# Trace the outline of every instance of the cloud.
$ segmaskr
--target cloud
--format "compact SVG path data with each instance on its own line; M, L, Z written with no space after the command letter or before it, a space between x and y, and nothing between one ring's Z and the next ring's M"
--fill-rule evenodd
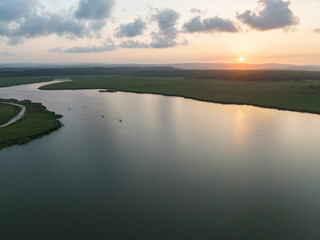
M289 7L290 3L286 1L280 0L259 0L258 2L260 6L260 11L255 12L248 10L241 14L238 14L237 17L240 21L252 28L262 31L269 30L273 29L286 28L297 25L299 22L299 18L293 14Z
M17 20L21 19L21 18L29 15L33 12L35 8L39 6L39 2L36 0L0 0L0 21L11 22L9 21Z
M117 49L117 46L112 42L107 42L102 45L98 46L97 45L83 46L77 46L70 48L66 49L58 48L54 48L48 50L51 52L70 53L91 53L106 52L113 51Z
M0 0L0 37L6 38L9 45L17 45L22 43L27 39L46 36L53 34L71 39L78 38L97 36L105 25L106 19L110 17L111 11L114 5L114 0L79 0L78 8L74 11L73 8L69 9L70 15L63 12L54 13L49 11L46 11L37 0Z
M0 56L10 57L13 56L17 56L18 54L10 52L0 52Z
M189 21L185 23L183 27L184 31L189 33L202 32L237 32L238 30L235 26L233 22L231 20L219 18L220 17L207 18L202 21L200 17L201 16L197 16L189 20Z
M21 44L25 41L25 39L21 37L12 37L8 39L7 44L13 46L15 46Z
M83 24L71 18L67 18L64 16L57 14L48 13L43 15L32 15L27 18L20 24L18 28L11 30L9 36L11 37L30 38L40 36L47 36L53 34L57 34L58 36L81 37L85 36L87 32L86 26Z
M75 14L76 18L80 19L91 20L99 20L108 19L111 15L112 8L114 7L114 0L80 0L78 5L78 9L75 12Z
M130 40L126 41L123 41L120 45L121 48L149 48L150 46L150 44L138 41Z
M90 53L107 52L116 50L120 48L126 48L124 49L135 48L149 48L150 44L138 41L130 40L121 42L118 46L112 40L108 39L106 42L101 45L78 46L77 46L70 48L65 49L63 48L52 48L48 50L49 52L64 53Z
M2 21L0 21L0 36L6 36L9 32L9 28L8 24Z
M134 22L126 24L121 24L117 30L115 36L119 38L126 37L134 37L142 34L144 30L146 27L146 23L139 18L138 18L134 20Z
M201 10L196 8L192 8L191 11L191 13L196 14L201 14L204 12Z
M154 14L152 18L157 22L160 30L166 30L170 28L172 28L176 25L179 18L180 18L180 14L178 13L172 9L166 9L162 10L158 10L156 14Z
M320 28L317 28L315 29L314 30L315 33L320 33Z
M174 46L186 44L185 40L181 41L181 42L177 40L178 38L179 32L176 27L179 17L180 19L180 14L175 11L171 9L166 9L162 10L157 10L157 13L152 16L152 19L157 22L159 28L159 32L155 32L151 33L152 39L150 46L153 48L165 48L174 47Z
M178 33L177 29L173 28L167 28L169 29L165 30L156 33L152 33L152 38L151 47L154 48L166 48L173 47L179 45L179 44L176 40Z
M91 31L98 33L106 24L106 20L97 20L95 21L91 21L88 26L89 29L91 29Z

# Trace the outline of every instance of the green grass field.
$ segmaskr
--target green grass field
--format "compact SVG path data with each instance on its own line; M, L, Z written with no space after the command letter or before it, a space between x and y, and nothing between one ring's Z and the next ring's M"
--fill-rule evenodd
M27 143L36 138L40 137L58 129L62 126L61 122L57 119L61 117L61 116L47 110L42 104L38 103L33 103L29 100L19 101L11 99L9 100L0 99L0 101L12 102L20 104L26 106L26 113L24 117L20 120L12 125L0 129L0 149L16 144L23 144ZM5 116L6 114L1 113L0 116Z
M114 89L120 91L130 92L159 94L171 96L179 96L204 101L229 104L244 104L262 107L320 114L320 72L277 70L187 70L181 70L169 67L109 67L103 68L71 68L49 69L15 69L0 72L0 87L4 87L24 84L44 82L48 81L61 77L68 77L75 80L71 82L59 83L52 85L42 87L43 90L86 89Z
M9 105L3 104L0 103L0 126L8 122L9 121L19 113L20 109L17 107Z
M228 104L243 104L276 109L287 110L320 114L320 90L319 92L320 80L280 81L252 81L230 80L192 79L179 77L175 78L169 77L150 77L109 75L107 76L83 76L73 77L74 81L54 84L41 87L42 90L91 89L114 89L120 91L130 92L159 94L171 96L179 96L204 101Z
M0 78L0 87L7 87L21 85L37 83L49 81L53 80L53 77L11 77L9 78Z

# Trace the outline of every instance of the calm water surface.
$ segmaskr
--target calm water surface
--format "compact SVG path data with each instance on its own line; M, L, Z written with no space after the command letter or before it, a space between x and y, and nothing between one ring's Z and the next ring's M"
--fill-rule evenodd
M43 240L148 239L165 240L169 239L232 240L316 240L320 239L320 115L315 115L264 109L246 106L232 106L207 103L180 98L143 94L121 93L100 93L96 90L74 91L37 91L40 84L0 89L0 98L28 99L43 103L51 110L64 115L63 122L65 126L58 131L23 146L14 146L0 151L0 240Z

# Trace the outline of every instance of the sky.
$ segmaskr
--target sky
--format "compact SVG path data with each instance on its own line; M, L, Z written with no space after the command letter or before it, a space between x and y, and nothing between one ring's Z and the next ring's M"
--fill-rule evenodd
M238 62L241 56L246 63L278 63L312 65L320 63L320 0L201 0L52 0L0 0L0 63L120 63L124 64L133 63L176 63L199 62L214 63L225 62L229 63Z

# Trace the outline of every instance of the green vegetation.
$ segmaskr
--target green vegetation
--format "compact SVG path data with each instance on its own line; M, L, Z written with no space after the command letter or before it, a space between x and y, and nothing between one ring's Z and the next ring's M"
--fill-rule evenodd
M28 84L39 83L53 80L53 78L51 77L15 77L11 78L0 78L0 87L7 87L21 85Z
M18 107L9 105L3 104L0 103L0 126L8 122L19 113L20 109Z
M230 104L244 104L277 109L314 113L320 114L320 72L304 71L272 70L181 70L170 67L104 67L85 68L30 69L5 69L0 72L0 86L11 86L19 84L23 84L48 81L60 77L68 77L74 79L74 81L54 84L42 87L40 89L53 90L76 89L112 89L116 91L123 91L130 92L160 94L172 96L179 96L198 100Z
M0 86L4 84L1 84L2 79L8 79L8 83L22 77L37 80L33 77L55 77L92 76L107 75L111 76L114 75L148 77L179 77L193 79L208 79L231 80L262 81L261 80L277 81L284 80L292 81L305 80L320 80L320 72L310 71L277 70L183 70L170 67L152 67L149 66L145 67L93 67L71 68L57 68L25 69L27 68L6 69L0 70Z
M88 76L84 77L75 77L73 81L54 84L41 87L41 89L48 90L81 89L114 89L118 91L159 94L171 96L179 96L198 100L229 104L242 104L258 106L262 107L313 113L320 114L320 91L315 90L320 84L320 82L315 80L287 81L249 81L227 80L192 79L180 78L158 77L112 76Z
M12 99L8 100L0 99L0 102L11 102L26 106L26 113L24 117L20 120L12 125L0 129L0 149L16 144L23 144L27 143L36 138L40 137L58 129L62 126L61 122L58 119L62 117L62 116L49 111L43 105L39 103L33 103L29 100L19 101ZM6 115L1 112L0 117ZM1 107L2 110L2 104Z

